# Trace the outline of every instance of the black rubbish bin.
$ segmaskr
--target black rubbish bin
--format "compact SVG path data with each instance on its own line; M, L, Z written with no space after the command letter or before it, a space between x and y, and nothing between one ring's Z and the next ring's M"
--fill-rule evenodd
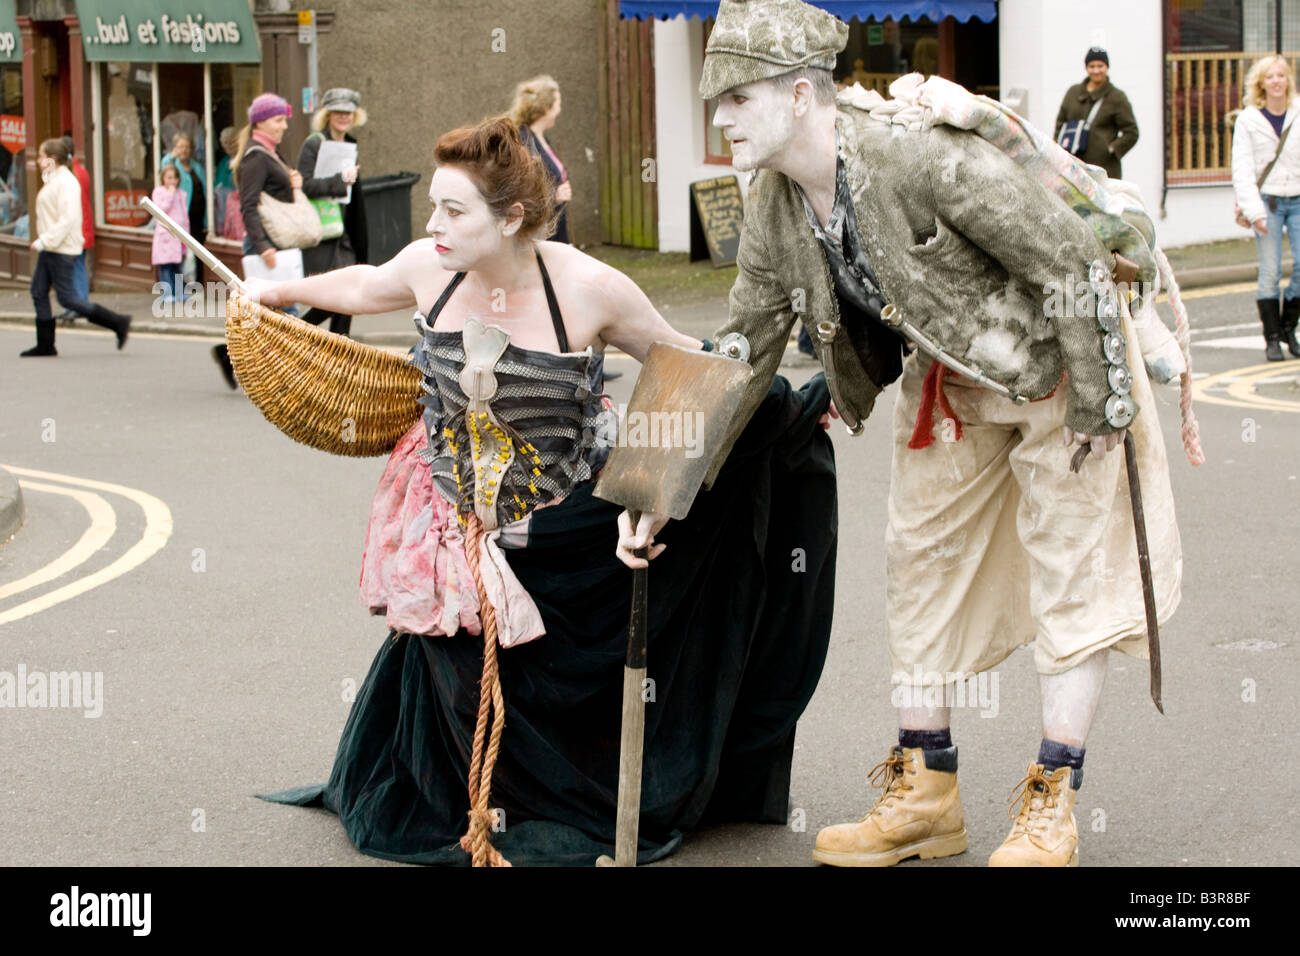
M410 206L410 188L421 179L419 174L410 171L360 179L359 183L365 198L369 264L380 265L386 262L412 241Z

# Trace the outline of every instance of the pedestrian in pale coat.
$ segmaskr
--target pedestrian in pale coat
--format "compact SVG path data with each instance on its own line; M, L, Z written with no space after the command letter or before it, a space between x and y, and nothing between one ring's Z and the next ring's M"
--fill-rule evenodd
M1286 135L1300 109L1291 68L1283 57L1271 56L1260 59L1248 73L1245 84L1247 105L1241 112L1233 128L1232 174L1240 224L1253 229L1256 237L1259 268L1256 302L1266 341L1266 358L1271 361L1283 361L1280 342L1285 341L1292 355L1300 358L1300 344L1295 335L1300 316L1300 270L1294 269L1280 306L1278 299L1281 274L1282 234L1285 229L1293 249L1300 224L1300 136Z

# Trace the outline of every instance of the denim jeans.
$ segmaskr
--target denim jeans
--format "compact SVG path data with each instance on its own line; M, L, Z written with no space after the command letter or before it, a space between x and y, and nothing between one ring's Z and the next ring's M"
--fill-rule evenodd
M158 281L165 286L162 295L162 300L169 303L175 301L184 302L184 281L182 273L182 262L162 263L157 264Z
M1300 231L1300 196L1292 197L1275 197L1277 208L1276 212L1270 210L1267 215L1267 235L1256 235L1259 264L1257 299L1277 299L1281 273L1282 247L1282 234L1284 225L1292 251L1293 260L1297 257L1296 231ZM1293 266L1291 279L1285 290L1284 299L1300 299L1300 267ZM1265 203L1271 198L1264 195Z
M37 321L51 321L53 317L49 296L52 287L61 306L87 318L92 318L100 315L99 307L93 304L79 294L75 284L76 256L42 251L38 253L31 280L30 290L34 303Z
M89 299L89 283L86 262L86 253L84 251L76 257L74 269L74 287L78 297L84 300Z

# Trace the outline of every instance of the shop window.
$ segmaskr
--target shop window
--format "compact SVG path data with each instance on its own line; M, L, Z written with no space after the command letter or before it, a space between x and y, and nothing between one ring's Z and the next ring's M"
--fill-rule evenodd
M208 233L207 211L211 182L206 157L208 130L205 123L206 112L204 104L204 68L202 64L182 63L158 63L158 105L161 166L176 165L181 169L182 190L190 197L188 205L188 231L202 242Z
M242 217L237 214L239 199L230 169L235 140L239 130L247 123L247 110L253 99L262 92L261 64L213 64L210 68L212 129L217 137L213 144L214 175L213 220L215 227L209 234L239 242L244 236Z
M150 219L149 214L139 207L139 201L151 194L155 181L153 114L153 63L107 62L102 65L99 108L105 131L103 139L103 188L99 216L105 224L113 226L144 227Z
M1165 9L1165 138L1166 180L1169 186L1201 186L1231 183L1232 138L1235 120L1246 101L1245 80L1252 66L1261 56L1281 51L1294 70L1300 63L1300 0L1287 0L1282 6L1282 37L1278 44L1277 9L1271 0L1169 0Z
M20 233L26 222L25 160L23 155L26 139L21 87L21 65L0 65L0 235L14 235Z

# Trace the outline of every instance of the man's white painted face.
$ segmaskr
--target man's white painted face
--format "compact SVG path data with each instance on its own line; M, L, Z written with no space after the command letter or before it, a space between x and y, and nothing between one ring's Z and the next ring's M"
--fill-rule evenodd
M769 160L789 144L793 136L793 98L780 86L770 81L761 81L735 87L721 94L713 121L730 142L733 155L732 165L737 170L748 171L764 167Z
M504 220L495 216L474 182L466 172L454 166L440 166L433 175L429 193L434 208L426 229L436 243L440 266L450 272L471 271L484 259L500 251L507 232L513 232Z

